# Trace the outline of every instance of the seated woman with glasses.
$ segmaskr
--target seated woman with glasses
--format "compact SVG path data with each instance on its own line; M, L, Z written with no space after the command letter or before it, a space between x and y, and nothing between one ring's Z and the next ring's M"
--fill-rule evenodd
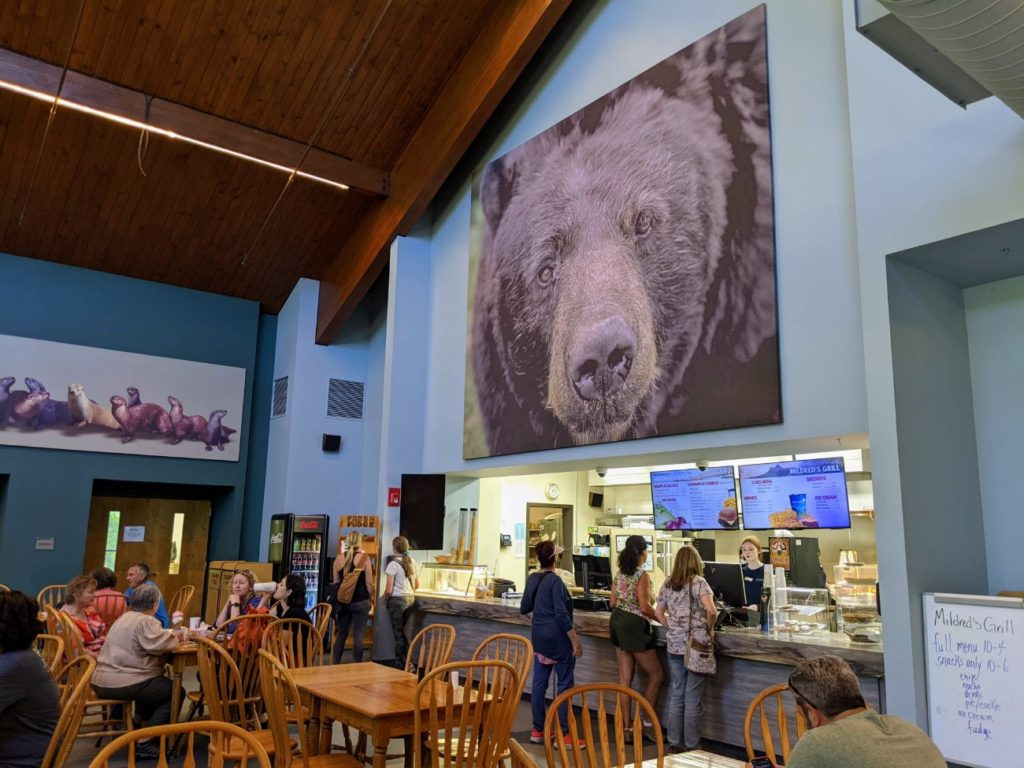
M215 626L219 628L227 626L227 633L232 634L235 630L237 624L234 620L240 616L257 613L260 606L260 597L254 592L255 576L249 569L238 569L232 579L231 591L225 604L215 621Z

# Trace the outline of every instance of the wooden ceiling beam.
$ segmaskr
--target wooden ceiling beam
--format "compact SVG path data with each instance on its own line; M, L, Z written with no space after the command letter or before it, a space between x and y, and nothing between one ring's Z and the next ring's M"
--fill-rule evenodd
M69 70L60 99L128 120L146 123L154 128L204 142L234 152L293 169L302 158L305 144L237 123L172 102L154 98L150 101L147 119L147 94ZM373 196L385 197L389 194L390 180L388 171L373 168L338 155L314 148L302 164L301 171ZM0 48L0 81L51 96L56 93L60 77L60 67Z
M415 132L391 172L391 195L366 211L341 251L321 273L316 342L330 344L388 261L388 247L395 236L406 231L422 213L569 4L570 0L506 0L496 4L493 16L485 31L474 41Z

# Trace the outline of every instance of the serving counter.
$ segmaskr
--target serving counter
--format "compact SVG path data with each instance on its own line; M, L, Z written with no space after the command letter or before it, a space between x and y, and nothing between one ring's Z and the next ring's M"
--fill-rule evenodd
M845 659L858 675L862 691L869 705L884 712L884 675L881 643L857 643L838 633L801 634L778 631L763 632L756 629L726 629L716 633L718 672L707 682L703 703L702 730L704 738L740 746L744 745L743 722L747 705L760 690L787 680L791 667L802 659L833 654ZM418 594L411 618L412 632L432 623L452 624L457 631L453 660L469 659L482 640L497 632L508 632L530 637L530 617L521 615L518 602L492 598L466 598L448 595ZM617 681L617 670L614 649L609 640L609 613L575 610L574 621L585 652L577 663L575 675L577 684ZM657 707L663 723L667 722L667 668L666 679ZM656 625L659 653L664 654L664 632ZM639 691L643 688L642 672L638 669L634 685Z

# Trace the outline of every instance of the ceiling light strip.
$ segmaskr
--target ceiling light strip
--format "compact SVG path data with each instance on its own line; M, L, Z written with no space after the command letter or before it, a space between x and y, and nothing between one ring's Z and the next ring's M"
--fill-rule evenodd
M144 122L102 110L6 81L0 79L0 88L33 98L37 100L101 118L122 125L146 131L250 162L288 174L294 174L302 178L342 190L349 190L349 186L320 176L303 171L296 167L290 167L185 135Z

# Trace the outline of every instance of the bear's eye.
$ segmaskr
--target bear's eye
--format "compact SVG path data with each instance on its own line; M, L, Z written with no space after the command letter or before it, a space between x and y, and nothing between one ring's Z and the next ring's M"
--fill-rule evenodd
M544 264L537 273L538 282L543 286L548 285L552 280L554 276L554 268L549 264Z
M635 234L641 237L647 235L650 231L654 222L654 216L650 211L644 210L638 213L635 218L634 227Z

